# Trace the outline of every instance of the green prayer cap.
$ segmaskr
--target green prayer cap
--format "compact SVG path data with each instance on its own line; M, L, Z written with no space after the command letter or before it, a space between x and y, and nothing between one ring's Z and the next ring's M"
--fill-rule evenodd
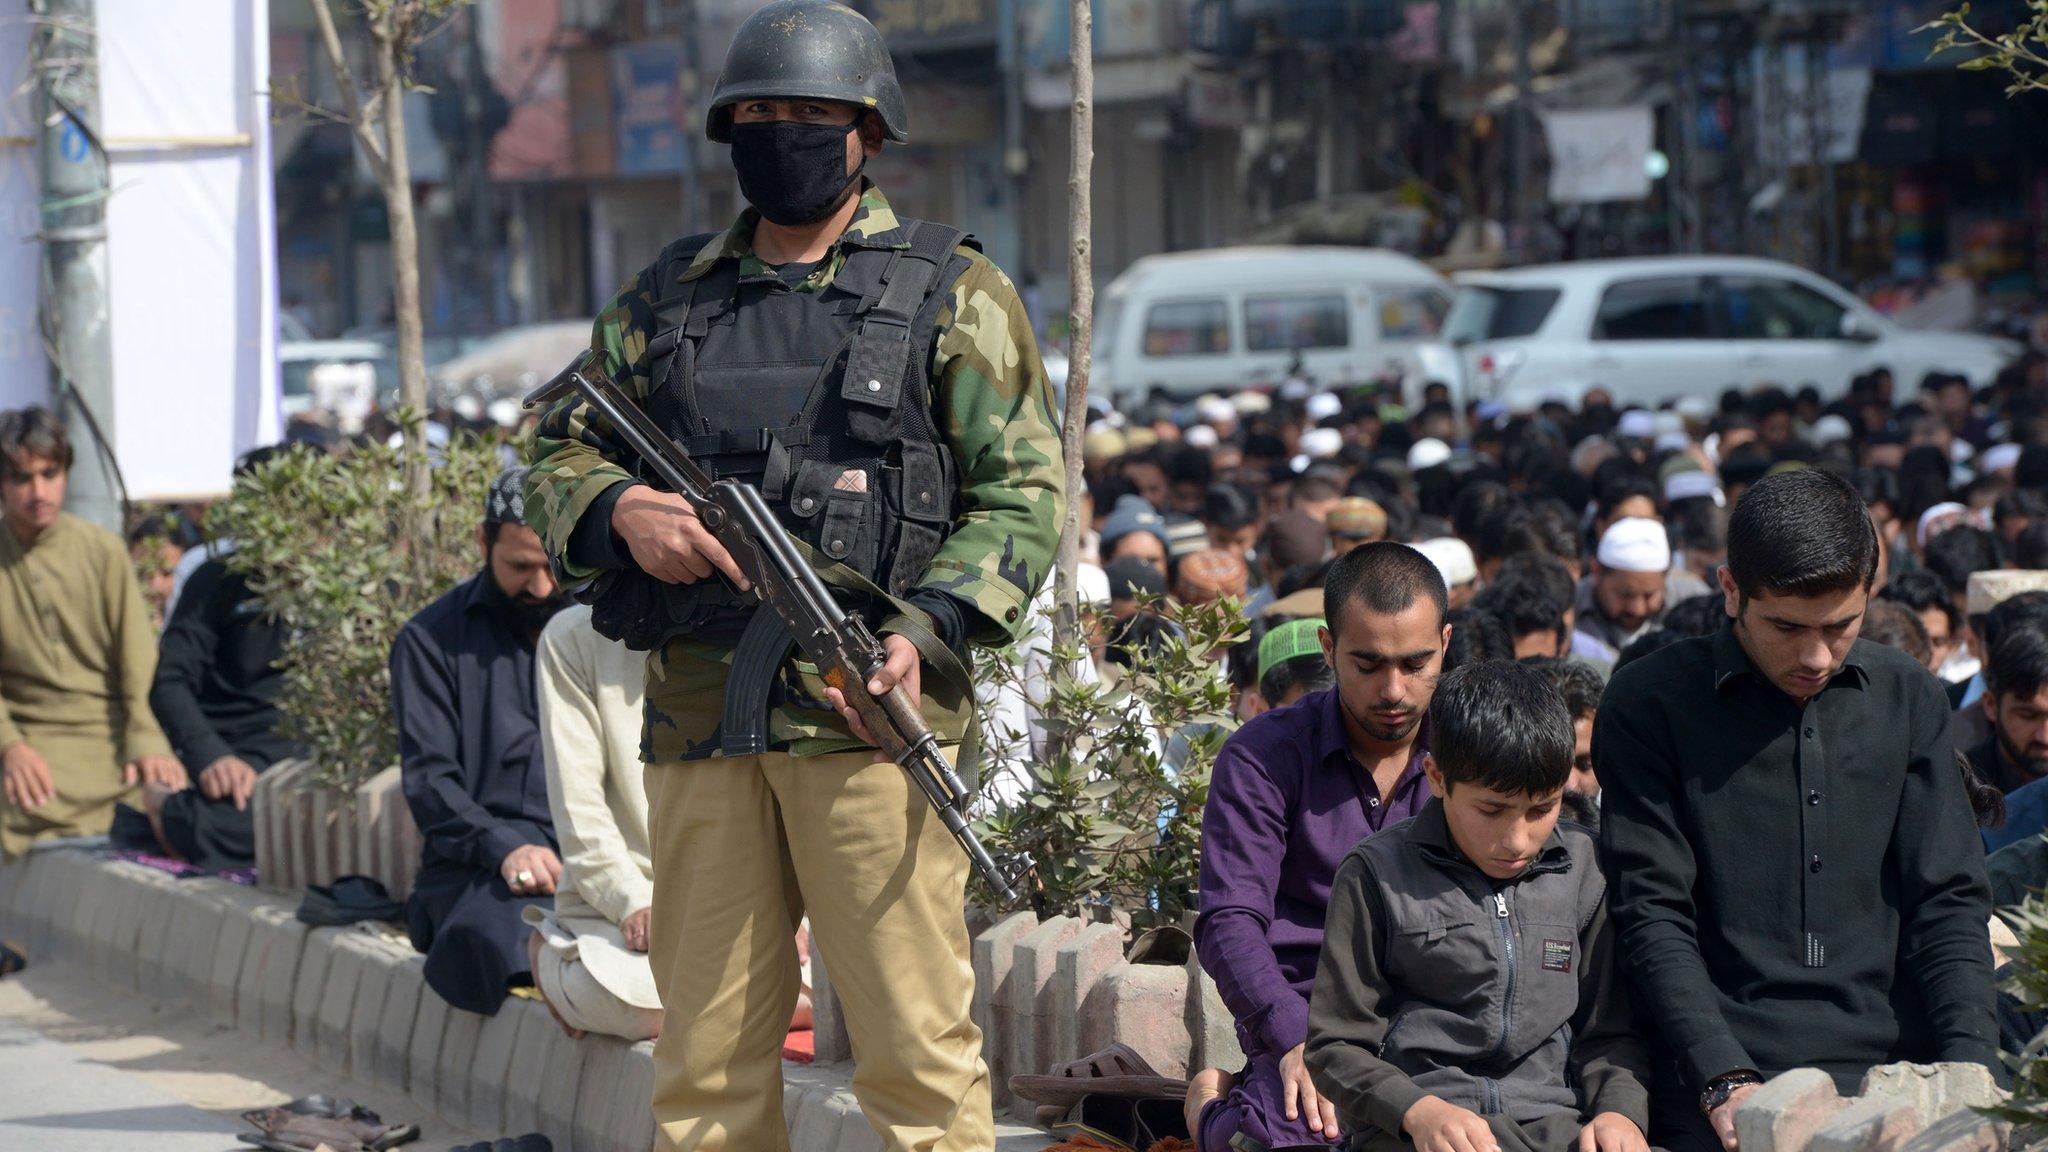
M1290 659L1312 655L1320 657L1324 654L1318 634L1324 626L1324 620L1319 618L1293 619L1270 630L1260 641L1257 664L1258 678L1262 681L1273 667Z

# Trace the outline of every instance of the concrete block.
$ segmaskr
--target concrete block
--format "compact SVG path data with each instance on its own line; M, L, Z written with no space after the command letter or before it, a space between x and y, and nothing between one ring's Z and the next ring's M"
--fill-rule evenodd
M503 1102L503 1131L519 1133L536 1131L540 1122L540 1098L551 1050L555 1045L573 1043L543 1010L541 1018L522 1017L510 1063Z
M17 866L23 868L24 874L16 899L14 926L10 929L28 949L31 956L48 953L50 941L49 923L51 902L54 891L53 872L57 866L53 861L67 850L44 850L27 854Z
M576 1105L581 1086L585 1044L572 1041L557 1031L560 1042L549 1045L538 1098L539 1114L536 1129L546 1135L559 1148L575 1148L574 1137Z
M852 1050L843 1005L832 982L825 953L813 934L810 955L813 1015L813 1048L816 1061L825 1064L841 1063L852 1058Z
M538 1017L542 1023L553 1024L544 1005L513 996L505 1000L497 1014L483 1019L468 1070L469 1080L467 1126L478 1132L504 1131L505 1101L511 1090L510 1071L522 1028L528 1026L528 1017Z
M363 933L345 929L333 941L328 969L314 1018L314 1047L316 1060L322 1068L339 1075L348 1076L352 1065L351 1040L363 973L377 949L373 940Z
M415 954L400 957L387 971L375 1031L366 1068L358 1046L357 1078L394 1090L410 1092L412 1086L412 1038L415 1019L420 1013L424 998L439 999L425 988L423 973L424 958Z
M867 1119L850 1092L842 1091L827 1098L829 1110L838 1114L839 1123L833 1147L834 1152L884 1152L884 1143Z
M82 928L82 940L78 941L67 957L101 980L111 982L106 973L111 970L110 942L125 934L122 951L132 952L134 941L132 928L124 934L122 930L132 906L130 902L132 885L125 872L116 862L104 862L87 883L86 897L89 902Z
M84 920L90 905L87 896L88 886L96 869L97 860L81 852L64 851L53 854L49 863L51 871L45 903L48 909L46 951L52 955L70 957L80 955Z
M990 1070L990 1081L996 1109L1002 1110L1009 1102L1011 1034L1016 1019L1010 996L1010 981L1016 941L1038 923L1036 915L1020 910L977 935L970 946L976 987L972 1006L973 1020L983 1031L983 1057Z
M844 1110L836 1104L833 1092L812 1087L799 1103L789 1132L791 1152L834 1152L839 1138Z
M114 862L108 866L115 888L108 898L109 905L90 924L92 939L87 948L87 968L97 979L126 991L135 991L140 985L141 930L151 908L162 901L175 881L161 872L128 862Z
M1098 1037L1106 1041L1105 999L1100 990L1101 981L1113 968L1124 963L1125 933L1118 925L1107 923L1090 923L1056 950L1053 987L1054 1029L1052 1056L1053 1061L1070 1061L1100 1049L1087 1044ZM1094 1024L1093 1035L1083 1035Z
M592 1036L581 1042L584 1050L583 1068L573 1112L573 1148L610 1148L616 1112L633 1110L633 1102L621 1098L622 1089L627 1089L627 1070L632 1045L613 1037Z
M300 965L304 955L309 929L281 904L252 911L251 941L243 959L242 974L237 992L236 1016L239 1028L271 1044L284 1046L290 1043L292 1031L292 1009Z
M171 999L170 979L168 962L172 933L183 903L176 898L175 889L166 886L145 901L141 910L135 954L135 989L146 998L160 1003Z
M1900 1152L2004 1152L2010 1132L2008 1125L1967 1110L1949 1115L1932 1123L1901 1147Z
M455 1011L422 981L422 988L409 1042L408 1069L408 1090L413 1102L428 1112L434 1111L437 1087L439 1051L448 1020Z
M27 874L26 859L11 861L0 856L0 915L4 915L10 923L17 922L19 910L14 906L22 884Z
M343 930L335 928L318 928L309 931L300 959L291 1002L291 1042L294 1050L309 1061L318 1062L318 1016L335 950L335 940Z
M629 1047L616 1109L612 1114L609 1140L601 1146L619 1152L652 1152L656 1142L656 1132L651 1103L655 1074L653 1041L643 1041Z
M166 981L175 1002L203 1001L214 952L221 933L227 906L208 889L226 882L192 879L183 882L173 895L177 905L166 946Z
M374 775L356 789L353 813L355 845L355 869L383 882L395 900L404 901L411 891L423 844L410 810L403 798L400 769L394 766Z
M1122 964L1112 969L1104 978L1100 989L1106 1006L1098 1016L1106 1022L1108 1035L1088 1042L1091 1053L1118 1041L1129 1045L1163 1076L1184 1077L1190 1075L1193 1047L1189 1032L1189 994L1187 969L1179 966Z
M469 1116L470 1084L469 1072L476 1058L478 1041L487 1018L472 1012L450 1008L435 1061L434 1110L453 1123L464 1124Z
M1893 1152L1922 1129L1922 1118L1912 1101L1897 1096L1873 1095L1855 1099L1824 1123L1815 1133L1808 1147L1809 1152Z
M2003 1102L2010 1095L1997 1086L1989 1069L1978 1063L1953 1063L1923 1064L1900 1063L1878 1066L1867 1072L1860 1086L1860 1095L1885 1095L1906 1099L1914 1104L1923 1120L1939 1119L1966 1108L1988 1106Z
M403 1091L404 1086L402 1065L395 1081L379 1081L374 1074L377 1067L375 1058L384 1005L389 995L391 978L406 958L394 949L381 945L364 951L362 967L358 977L354 1008L348 1021L347 1048L350 1055L348 1073L353 1079Z
M1234 1018L1223 1001L1213 979L1200 966L1198 959L1191 956L1185 968L1189 976L1188 1028L1193 1048L1190 1064L1191 1069L1215 1068L1236 1069L1244 1067L1245 1059L1236 1031Z
M208 894L220 909L218 931L207 953L205 970L196 999L209 1020L222 1027L233 1028L237 1022L236 1003L241 973L254 929L254 914L262 897L252 893L224 892Z
M1058 916L1047 919L1018 937L1014 948L1010 987L1015 1026L1011 1036L1010 1065L1012 1075L1044 1073L1049 1066L1055 1041L1055 1020L1050 988L1056 973L1057 948L1080 933L1083 923L1075 917Z
M298 892L304 885L292 866L293 838L290 825L293 813L289 800L296 792L299 782L313 771L311 762L292 759L278 762L258 776L251 799L259 882L269 888Z
M1762 1086L1737 1108L1736 1119L1738 1139L1742 1152L1804 1152L1814 1133L1847 1104L1836 1092L1832 1079L1818 1069L1804 1068L1785 1072Z

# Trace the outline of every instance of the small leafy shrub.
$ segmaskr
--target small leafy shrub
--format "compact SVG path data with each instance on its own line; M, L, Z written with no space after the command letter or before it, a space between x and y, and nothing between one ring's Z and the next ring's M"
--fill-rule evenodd
M999 722L984 718L984 815L979 828L998 860L1029 853L1036 867L1027 884L1031 907L1041 915L1126 914L1135 928L1175 922L1194 907L1201 815L1216 754L1235 726L1220 657L1245 631L1245 619L1235 603L1157 607L1178 633L1118 678L1088 684L1073 673L1086 652L1051 647L1051 670L1042 686L1044 732L1037 750L1023 733L994 730ZM995 687L1019 687L1022 653L1015 648L985 652L977 662L976 679ZM986 794L988 782L1006 770L1030 781L1027 795L1005 803ZM973 900L991 902L977 880Z
M208 523L218 536L234 540L228 567L245 575L267 609L288 626L281 705L286 733L309 748L322 783L346 791L396 761L396 733L389 714L388 650L400 626L437 597L480 568L476 531L489 481L503 465L497 443L459 436L443 450L431 472L425 532L415 543L400 539L406 501L400 452L376 444L338 457L297 446L237 477L231 496L213 509Z

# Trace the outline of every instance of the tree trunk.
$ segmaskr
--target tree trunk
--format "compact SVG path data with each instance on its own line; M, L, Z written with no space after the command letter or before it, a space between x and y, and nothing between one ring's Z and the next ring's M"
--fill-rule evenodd
M426 551L421 545L433 528L429 497L429 465L426 438L426 371L424 365L417 224L410 177L404 105L405 90L398 57L405 49L403 27L389 14L371 21L377 84L386 145L380 188L386 203L391 246L396 344L403 418L405 484L408 496L402 531L402 543L419 556Z
M1071 0L1070 66L1072 90L1071 118L1070 215L1070 353L1061 435L1068 499L1057 555L1055 594L1055 650L1063 650L1079 643L1081 634L1076 576L1083 525L1080 520L1084 444L1091 361L1093 291L1092 270L1092 223L1093 97L1091 0Z

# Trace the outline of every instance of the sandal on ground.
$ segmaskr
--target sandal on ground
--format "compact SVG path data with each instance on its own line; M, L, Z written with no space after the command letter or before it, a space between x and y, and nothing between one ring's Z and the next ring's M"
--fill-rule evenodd
M323 1148L336 1152L381 1152L419 1138L420 1130L416 1124L386 1125L377 1114L350 1101L316 1096L302 1098L282 1107L246 1111L241 1118L258 1131L239 1135L240 1140L271 1152L315 1152Z
M1034 1103L1070 1106L1091 1095L1184 1100L1189 1087L1188 1080L1161 1076L1129 1045L1118 1043L1097 1053L1054 1067L1048 1075L1016 1075L1009 1080L1012 1093Z

